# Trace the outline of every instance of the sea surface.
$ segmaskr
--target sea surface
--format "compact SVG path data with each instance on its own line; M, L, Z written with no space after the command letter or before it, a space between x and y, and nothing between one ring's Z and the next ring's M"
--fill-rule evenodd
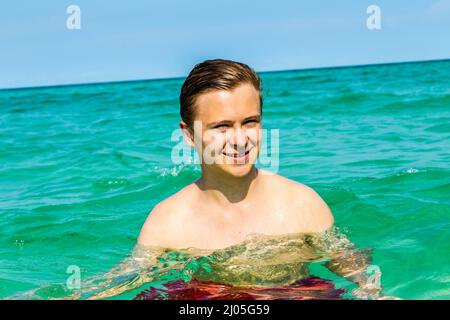
M178 98L183 79L159 80L6 90L0 91L0 298L27 298L48 299L65 297L72 292L67 286L69 277L79 273L82 285L90 279L99 278L129 255L135 245L141 226L154 205L199 177L201 172L195 163L172 163L170 154L177 142L171 137L180 120ZM261 73L264 86L263 128L279 130L278 163L270 164L277 173L312 187L321 195L334 214L337 227L357 248L371 248L372 264L382 271L381 281L385 294L403 299L450 299L450 60L443 61ZM350 291L355 287L351 282L332 273L319 261L310 264L310 274L332 280L335 286ZM114 298L130 299L135 295L124 293Z

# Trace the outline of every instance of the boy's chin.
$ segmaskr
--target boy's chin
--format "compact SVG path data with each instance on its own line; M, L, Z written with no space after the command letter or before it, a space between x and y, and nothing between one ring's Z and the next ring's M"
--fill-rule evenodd
M242 177L247 175L251 172L253 165L249 163L245 164L240 164L242 165L234 164L226 164L221 166L221 169L228 174L235 177Z

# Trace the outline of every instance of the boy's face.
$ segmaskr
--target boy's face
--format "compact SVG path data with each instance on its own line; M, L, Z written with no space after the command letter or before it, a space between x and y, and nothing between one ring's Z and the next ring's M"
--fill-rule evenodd
M259 93L250 83L244 83L231 90L217 90L205 93L197 97L194 124L194 143L190 144L203 153L200 158L207 169L219 170L235 176L243 176L249 173L255 163L259 153L261 134L261 115Z

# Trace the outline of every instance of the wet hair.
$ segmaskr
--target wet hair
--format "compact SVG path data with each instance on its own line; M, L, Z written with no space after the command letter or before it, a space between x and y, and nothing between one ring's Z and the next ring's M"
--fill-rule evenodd
M191 71L185 80L181 89L180 98L180 114L183 121L192 129L195 116L195 102L197 97L204 93L216 90L231 90L244 83L251 83L259 93L260 101L260 109L262 114L263 99L262 96L262 81L256 72L246 64L229 60L217 59L205 61L196 65Z

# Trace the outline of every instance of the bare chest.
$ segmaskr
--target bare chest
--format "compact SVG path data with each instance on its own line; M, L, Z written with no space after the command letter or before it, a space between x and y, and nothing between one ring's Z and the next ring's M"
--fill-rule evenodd
M210 249L218 249L227 247L241 243L251 234L277 235L299 232L299 222L294 211L285 204L273 202L269 203L266 202L259 205L240 206L224 208L199 208L193 217L186 225L186 230L188 233L186 241L191 242L191 246L199 248Z

